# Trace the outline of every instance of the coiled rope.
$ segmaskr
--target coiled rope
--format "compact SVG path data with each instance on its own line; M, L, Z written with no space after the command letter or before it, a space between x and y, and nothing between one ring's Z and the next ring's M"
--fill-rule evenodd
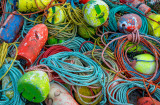
M89 43L82 44L86 41L86 40L80 37L76 37L73 39L69 39L62 43L62 45L66 46L67 48L71 49L76 52L78 52L80 48L81 48L80 52L84 53L84 52L93 50L94 46L93 44ZM96 46L96 49L99 49L99 46ZM84 44L83 45L83 46L80 45Z
M141 90L147 92L147 94L152 100L154 102L151 96L152 95L154 95L160 102L160 88L157 83L157 85L156 85L151 82L147 81L146 79L138 78L133 78L126 80L122 79L118 79L109 83L108 88L107 86L107 91L109 102L115 105L116 104L123 104L132 105L129 101L129 97L128 97L130 93L138 89L139 90ZM114 86L114 87L110 89L110 86L115 83L117 83L115 82L119 83Z
M157 40L151 37L142 35L139 35L139 33L134 34L134 33L127 35L125 35L118 37L115 38L106 45L102 53L102 58L104 62L108 67L116 72L116 70L109 65L105 60L103 56L104 54L105 49L112 43L116 41L116 40L118 41L114 50L114 53L117 63L123 72L124 70L133 71L139 74L144 78L148 79L150 81L155 80L153 81L158 82L159 78L159 70L158 72L159 66L158 68L159 60L158 62L159 54L159 49L157 48L152 44L145 39L146 38L152 40L158 44L160 44L160 42ZM150 75L146 75L139 72L132 67L132 63L130 62L128 57L127 56L127 51L131 48L132 48L137 45L140 43L145 47L149 49L147 51L152 53L154 55L156 64L156 69L154 73L155 74ZM130 42L131 41L132 43L136 43L134 45L128 48L126 49L128 50L124 51L124 48L128 42ZM138 75L133 73L128 73L131 75L137 76L139 77ZM101 36L103 37L105 34L105 33Z
M2 92L2 95L0 99L1 99L0 102L1 105L25 105L25 103L20 99L20 95L17 89L17 85L18 81L22 75L21 71L22 72L24 72L24 70L22 66L20 65L19 61L13 61L8 62L6 61L7 64L4 64L0 69L1 72L0 75L1 78L5 75L6 71L7 73L8 71L7 76L9 76L11 80L4 86L4 89L1 89L0 92ZM5 95L6 91L9 91L7 90L12 90L14 91L14 95L12 99L10 99ZM8 88L7 87L11 82L12 84L12 86ZM20 69L15 68L17 67ZM12 63L14 62L14 64ZM14 66L11 66L12 65Z
M103 104L106 102L106 92L105 94L106 78L107 80L109 79L97 63L92 60L81 53L77 52L61 52L50 56L47 58L43 58L40 62L40 64L44 64L56 72L61 78L64 81L68 84L70 85L83 86L97 86L101 85L102 87L102 91L104 100L100 103ZM83 66L81 66L65 62L65 59L72 56L76 57L80 59L81 59Z
M51 47L46 50L39 58L37 64L39 64L39 63L42 58L46 58L57 53L66 51L71 52L72 50L64 46L59 45L55 45Z
M8 69L4 74L4 75L0 77L0 79L1 81L4 76L5 78L5 76L9 71L14 63L15 59L16 61L17 53L18 53L16 43L8 43L10 44L3 42L0 46L0 52L1 50L0 55L0 66L1 68L4 63L6 56L7 58L8 50L9 46L14 46L16 50L15 56L13 60L13 61Z
M135 10L134 10L129 7L125 5L119 5L121 6L116 6L116 7L110 10L109 17L109 26L110 30L116 32L118 30L117 23L115 16L116 13L119 12L124 13L125 12L132 13L136 14L140 16L142 21L142 25L139 31L140 31L141 34L147 34L148 32L148 23L146 17L145 17L143 12L133 7ZM141 14L139 14L140 11Z

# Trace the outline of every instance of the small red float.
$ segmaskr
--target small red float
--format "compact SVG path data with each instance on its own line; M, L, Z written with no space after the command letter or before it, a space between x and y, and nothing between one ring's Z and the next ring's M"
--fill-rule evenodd
M152 100L150 97L143 97L139 99L138 98L137 105L160 105L160 102L155 99ZM154 101L154 102L153 103L153 101Z

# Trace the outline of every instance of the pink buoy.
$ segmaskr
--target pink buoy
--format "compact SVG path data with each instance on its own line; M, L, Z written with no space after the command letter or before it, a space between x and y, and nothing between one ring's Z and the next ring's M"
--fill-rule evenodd
M47 105L79 105L74 99L67 91L68 90L64 90L66 89L62 87L56 83L51 83L50 86L50 91L47 99L45 100L46 104Z
M131 4L132 6L140 10L145 14L149 13L151 10L151 8L145 4L144 5L144 0L120 0L121 3Z
M142 24L142 20L141 19L138 15L134 14L126 14L122 16L118 21L118 27L119 31L124 33L125 32L131 32L136 29L140 29Z

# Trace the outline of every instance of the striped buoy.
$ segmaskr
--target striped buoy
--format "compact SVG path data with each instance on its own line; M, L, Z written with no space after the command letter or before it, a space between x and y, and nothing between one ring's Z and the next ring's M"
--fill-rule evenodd
M48 9L49 12L47 17L48 21L49 22L53 24L62 23L65 19L65 15L63 9L62 10L60 6L55 6Z
M84 18L88 24L94 27L97 27L103 24L104 24L108 17L109 13L109 8L107 4L103 1L99 0L92 0L90 1L84 5L83 10Z

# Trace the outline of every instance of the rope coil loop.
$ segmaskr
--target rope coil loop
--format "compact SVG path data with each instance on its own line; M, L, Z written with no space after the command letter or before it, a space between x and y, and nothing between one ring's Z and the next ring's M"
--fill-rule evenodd
M44 64L46 65L57 73L59 74L60 78L68 84L72 85L81 86L102 86L102 91L104 99L102 102L104 104L106 101L105 86L107 85L106 83L106 79L109 79L105 74L98 64L92 60L81 53L77 52L61 52L50 56L47 58L43 58L40 62L40 64ZM79 62L79 65L74 64L66 62L64 61L68 58L73 59L72 56L77 58L74 58L74 62L78 61L75 59L80 59L81 63Z
M154 45L145 39L153 40L151 41L153 41L159 45L160 43L159 41L154 38L149 36L150 35L139 35L137 30L135 30L134 33L127 35L123 35L115 38L107 44L106 45L104 49L103 48L102 57L103 61L109 68L113 70L117 73L117 71L109 65L109 64L104 58L104 51L110 46L114 43L116 46L113 48L112 49L114 50L114 54L116 59L116 61L121 71L127 70L130 71L135 71L143 76L143 78L148 79L146 80L152 81L152 79L155 83L158 82L159 78L159 76L160 72L158 71L159 69L158 63L159 64L158 58L160 54L159 49ZM145 74L141 73L133 68L134 63L136 63L136 61L132 62L130 62L129 57L128 59L127 54L128 50L138 45L139 44L143 46L144 46L145 50L149 53L153 54L155 58L156 67L155 68L155 72L153 74L149 75L150 74ZM137 74L133 73L128 73L126 72L127 77L130 78L131 76L140 77ZM129 41L133 42L133 45L127 48L126 51L124 49L128 42L131 42ZM100 39L103 39L104 34L100 37L103 37ZM126 79L126 77L125 77L120 74L120 75ZM113 35L114 37L114 34Z

